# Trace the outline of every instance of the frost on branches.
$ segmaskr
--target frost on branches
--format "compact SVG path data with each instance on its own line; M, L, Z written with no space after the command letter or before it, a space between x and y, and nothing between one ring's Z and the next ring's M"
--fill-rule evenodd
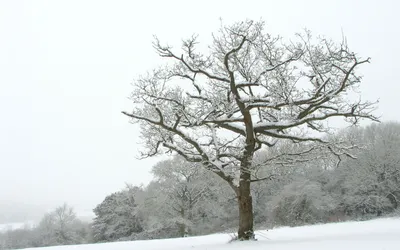
M258 150L273 147L284 141L305 144L299 151L275 155L271 161L277 161L281 164L294 164L316 149L329 151L339 157L348 154L342 142L332 142L322 139L321 134L331 132L326 120L335 117L341 117L351 124L356 124L362 119L378 120L371 113L376 103L361 100L353 101L347 94L356 92L361 82L361 76L356 73L357 68L369 62L350 51L345 42L338 44L326 39L314 39L308 31L296 35L295 39L285 43L281 38L273 36L265 32L263 22L244 21L228 26L222 26L213 36L213 41L207 53L200 53L196 36L183 40L181 52L155 39L154 47L160 57L168 59L168 65L154 70L135 81L132 99L134 106L133 112L122 112L140 124L143 138L147 151L142 153L144 158L167 152L175 152L191 162L198 162L219 176L230 185L237 195L239 208L239 239L246 240L254 238L252 199L250 193L250 183L268 178L264 176L257 176L253 162L253 156Z

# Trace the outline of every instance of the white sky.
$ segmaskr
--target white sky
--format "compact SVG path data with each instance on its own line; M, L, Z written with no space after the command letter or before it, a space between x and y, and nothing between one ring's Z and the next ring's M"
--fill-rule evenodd
M22 203L52 208L66 201L79 211L90 210L107 195L124 187L125 182L136 184L145 183L151 179L149 169L156 160L139 161L135 159L138 151L138 128L128 123L128 119L120 114L120 110L130 110L129 95L133 78L160 63L151 45L154 33L172 45L195 32L207 39L218 28L220 16L227 23L248 18L265 20L271 33L288 37L306 27L316 35L322 34L340 41L342 28L352 49L365 57L372 56L372 63L364 67L364 82L362 86L362 94L365 99L380 99L378 113L385 120L400 120L399 79L398 81L400 51L398 47L400 35L399 2L395 1L357 1L353 0L317 1L279 1L273 0L247 1L102 1L98 0L88 1L32 1L0 0L0 203Z

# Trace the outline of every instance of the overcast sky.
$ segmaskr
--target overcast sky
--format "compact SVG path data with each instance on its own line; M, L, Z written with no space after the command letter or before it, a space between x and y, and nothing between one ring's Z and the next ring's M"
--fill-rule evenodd
M220 17L227 23L248 18L266 21L267 31L289 37L307 27L316 35L324 35L340 41L342 31L346 35L350 48L363 56L372 58L371 64L364 67L364 81L361 88L364 99L380 99L379 108L375 114L382 115L382 120L400 120L399 73L400 4L396 1L357 1L353 0L333 1L276 1L231 1L165 1L81 1L38 1L0 0L0 204L20 203L51 208L67 201L79 211L89 211L107 195L124 187L126 183L138 184L147 182L152 178L148 171L157 159L142 161L135 159L138 154L138 127L131 124L119 111L130 110L129 95L133 78L160 63L151 46L153 34L172 44L179 44L179 40L196 32L206 39L218 28Z

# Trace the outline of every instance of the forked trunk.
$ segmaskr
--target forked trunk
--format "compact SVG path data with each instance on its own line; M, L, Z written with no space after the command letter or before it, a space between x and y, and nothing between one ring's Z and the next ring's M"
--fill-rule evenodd
M238 238L240 240L251 240L255 239L254 235L253 222L253 213L252 200L250 188L250 173L241 173L241 179L239 183L238 192L239 219L239 223Z

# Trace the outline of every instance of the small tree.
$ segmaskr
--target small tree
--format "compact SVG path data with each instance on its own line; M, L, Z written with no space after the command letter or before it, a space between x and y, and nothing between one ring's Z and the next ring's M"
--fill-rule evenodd
M58 243L61 244L72 244L76 242L77 235L74 229L75 224L76 226L77 220L78 220L73 208L67 205L68 204L64 204L61 206L57 207L53 213L53 215L55 226L55 235Z
M324 140L315 133L307 133L311 131L325 133L331 130L325 120L335 117L342 117L353 124L357 124L360 118L377 120L371 113L375 103L349 100L345 95L358 89L361 77L355 73L359 66L368 62L349 50L345 42L338 44L326 39L313 40L309 32L297 35L297 41L285 42L264 32L264 22L244 21L220 28L217 34L213 34L213 41L207 54L200 53L196 36L184 40L181 53L155 39L154 48L161 57L169 59L173 64L157 69L135 81L132 97L134 108L132 112L122 112L139 123L147 151L142 153L144 158L167 152L176 152L190 162L198 162L227 182L237 195L239 211L239 239L246 240L254 238L252 200L249 183L264 179L255 175L253 157L256 151L275 146L279 140L289 140L297 143L318 142L338 156L346 153L341 146ZM290 154L283 154L278 157L291 164L297 159L316 148L316 146L309 146Z
M222 209L220 204L217 205L218 201L214 195L216 191L217 187L215 177L204 169L199 167L199 163L191 163L186 161L183 157L175 156L174 158L160 162L153 167L152 172L156 178L160 189L159 196L165 196L165 201L160 197L156 198L161 201L165 207L162 209L169 212L168 218L176 223L179 228L179 236L183 237L188 234L193 234L200 233L196 230L201 222L205 223L206 216L202 213L206 212L209 217L213 216L215 221L215 215L219 214Z
M37 245L42 246L63 245L76 244L80 244L86 241L85 240L82 234L82 230L85 230L86 226L83 222L78 219L74 210L74 209L66 204L62 204L64 205L58 207L53 211L44 215L35 231L37 231Z

